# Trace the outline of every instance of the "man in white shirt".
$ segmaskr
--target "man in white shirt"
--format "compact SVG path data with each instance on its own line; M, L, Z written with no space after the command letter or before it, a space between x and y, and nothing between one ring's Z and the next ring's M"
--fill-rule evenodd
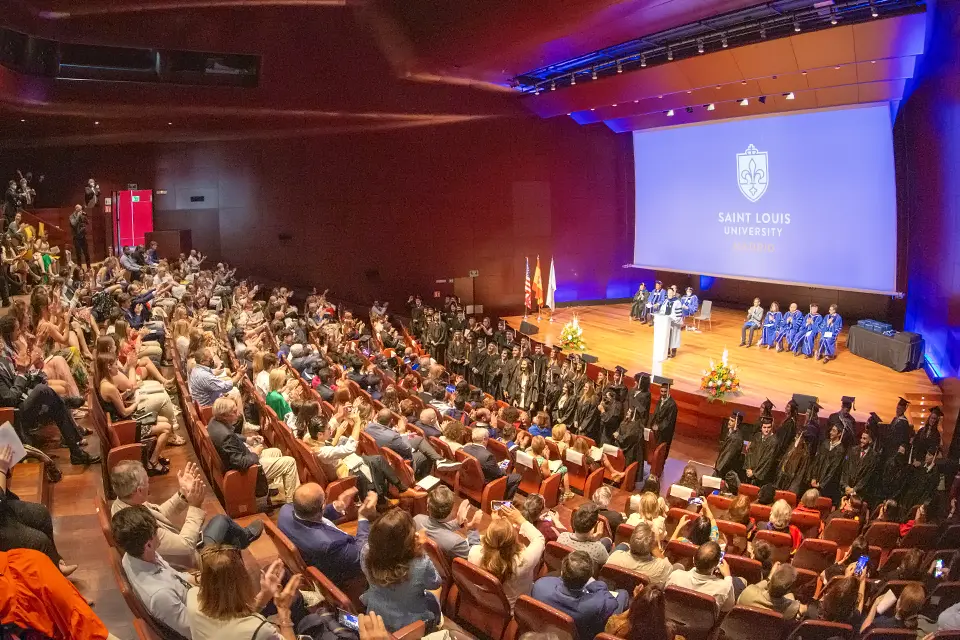
M710 541L700 546L694 558L694 567L686 571L674 571L667 580L667 587L672 585L688 589L714 597L722 613L729 612L736 605L736 599L729 567L726 562L721 559L721 549L716 542Z

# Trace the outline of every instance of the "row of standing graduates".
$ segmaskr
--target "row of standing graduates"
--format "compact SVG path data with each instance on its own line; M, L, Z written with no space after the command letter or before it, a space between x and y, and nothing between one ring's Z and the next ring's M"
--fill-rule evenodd
M743 424L742 414L736 413L722 426L720 445L715 472L720 477L734 472L740 480L759 486L766 484L800 495L809 488L817 488L821 494L837 502L842 495L852 492L873 505L892 498L905 508L931 501L943 483L944 468L935 461L940 442L937 415L915 434L903 414L904 404L898 405L897 417L889 424L881 424L878 416L872 415L859 439L833 413L824 430L819 423L816 404L809 410L801 427L795 403L790 402L784 422L774 431L769 410L753 425Z

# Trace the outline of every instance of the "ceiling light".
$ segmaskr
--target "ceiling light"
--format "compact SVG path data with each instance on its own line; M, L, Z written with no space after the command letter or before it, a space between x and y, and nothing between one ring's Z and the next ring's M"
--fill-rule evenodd
M615 103L611 105L613 107L617 107L618 105L619 104Z
M698 39L697 42L698 53L703 55L704 51L704 44L702 39Z
M95 125L99 125L100 123L99 121L95 121L94 124Z
M619 74L623 72L622 62L619 59L617 62L617 73Z
M668 47L667 52L667 57L668 61L673 61L673 55L672 48Z
M765 96L760 96L759 99L758 99L761 104L765 104L767 99L767 97Z
M800 33L801 29L798 21L795 20L793 24L794 32Z
M835 66L834 69L836 70L838 70L842 67L838 66Z
M173 123L171 122L166 123L169 125L167 126L172 126Z
M551 91L555 91L556 89L556 83L555 81L551 81L550 85L550 89Z
M838 19L834 10L832 8L831 11L831 17L830 21L832 25L837 25L838 23Z
M806 76L807 75L807 71L802 71L802 73L801 71L802 75Z
M721 45L722 43L722 48L727 48L728 46L728 42L727 38L725 34L722 34Z
M537 84L537 86L535 86L534 93L535 95L539 95L540 91L540 88Z
M571 79L570 84L571 86L575 86L576 84L576 74L574 73L572 74L571 75Z
M693 107L691 106L687 106L685 109L687 113L692 113L693 111Z
M25 123L25 119L21 119L20 121L21 123Z
M749 100L746 98L738 100L738 104L741 106L748 106L749 104Z
M592 70L591 75L592 80L597 80L597 72L595 66Z
M666 116L670 117L674 116L674 111L675 110L671 109L666 112Z
M794 100L796 95L792 92L787 92L789 93L783 94L784 98L788 100Z
M876 7L872 1L871 1L870 5L871 9L871 16L876 19L879 15L877 7Z
M741 81L741 84L745 86L746 84L747 86L747 82L748 81L745 80Z
M871 64L876 64L876 60L871 60Z
M590 108L590 111L595 111L595 108Z
M760 31L760 35L761 39L766 39L766 31L765 27L761 26Z
M639 100L634 100L633 102L636 104L637 103L639 103Z
M715 106L714 103L711 103L707 105L706 108L707 111L711 111L715 110Z
M644 68L648 65L646 65L646 60L645 55L641 54L641 60L640 65L643 69Z

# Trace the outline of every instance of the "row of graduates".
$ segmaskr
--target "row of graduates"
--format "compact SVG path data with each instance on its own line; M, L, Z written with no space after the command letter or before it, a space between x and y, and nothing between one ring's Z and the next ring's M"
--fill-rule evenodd
M742 481L759 486L771 484L777 488L800 495L810 487L837 503L842 495L857 495L872 505L891 498L907 508L930 501L944 482L944 468L936 462L940 448L939 422L943 414L938 406L933 409L924 426L915 433L904 414L908 402L902 398L897 406L897 416L888 424L883 424L877 413L872 413L860 436L855 435L855 425L849 415L852 398L844 398L841 411L830 416L824 429L817 415L820 407L815 401L811 403L801 424L797 400L791 400L786 407L786 418L774 430L771 403L764 403L764 413L755 425L744 424L742 414L736 412L723 425L715 473L722 478L733 472Z

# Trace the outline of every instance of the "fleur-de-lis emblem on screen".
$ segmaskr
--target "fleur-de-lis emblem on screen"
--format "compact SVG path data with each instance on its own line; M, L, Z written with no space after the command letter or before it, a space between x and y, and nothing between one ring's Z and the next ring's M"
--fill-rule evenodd
M760 199L767 189L768 185L768 157L767 152L761 152L751 143L744 153L737 153L738 186L741 192L750 202L755 202Z

